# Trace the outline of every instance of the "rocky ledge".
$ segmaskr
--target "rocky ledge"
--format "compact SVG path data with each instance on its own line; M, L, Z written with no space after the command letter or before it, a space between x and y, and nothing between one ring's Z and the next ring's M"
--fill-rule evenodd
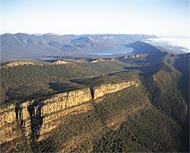
M0 109L0 144L16 139L22 136L29 139L34 142L39 140L41 134L45 134L55 128L59 125L59 123L52 125L50 123L55 120L57 120L64 115L66 110L73 108L73 107L102 97L107 94L112 93L128 88L132 86L138 87L141 84L137 81L130 81L114 84L104 84L90 88L87 87L82 89L75 90L67 92L56 94L52 96L37 99L20 103L8 105ZM21 135L18 134L18 131L21 131Z

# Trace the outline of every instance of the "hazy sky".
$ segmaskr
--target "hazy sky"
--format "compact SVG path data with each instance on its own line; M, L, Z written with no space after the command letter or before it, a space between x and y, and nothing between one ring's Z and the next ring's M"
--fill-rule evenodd
M177 35L190 36L190 32L188 25L190 22L190 0L0 0L0 20L1 22L0 33L15 33L19 32L32 33L50 33L48 32L63 34L82 34L87 33L91 34L104 33L142 33L146 34L169 35Z

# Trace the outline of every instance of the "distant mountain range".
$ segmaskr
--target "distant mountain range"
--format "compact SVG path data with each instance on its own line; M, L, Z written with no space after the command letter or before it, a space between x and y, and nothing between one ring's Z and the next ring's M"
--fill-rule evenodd
M1 41L0 45L1 51L1 61L5 61L19 59L32 59L47 56L61 56L81 53L83 52L100 50L117 48L118 47L137 41L139 41L151 38L156 38L156 36L154 35L146 35L136 34L132 35L126 34L108 34L86 35L59 35L50 33L42 35L33 35L24 33L20 33L14 34L5 33L5 34L0 35L0 39Z

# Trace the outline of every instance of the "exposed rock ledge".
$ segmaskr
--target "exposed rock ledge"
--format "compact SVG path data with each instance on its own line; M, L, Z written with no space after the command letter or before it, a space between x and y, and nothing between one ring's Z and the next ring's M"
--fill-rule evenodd
M130 82L125 82L118 84L106 84L106 85L104 84L93 88L93 92L94 92L93 98L96 99L101 97L107 94L116 92L122 90L131 86L133 86L138 87L139 85L140 84L135 81L128 81Z
M70 63L62 60L59 60L51 64L56 65L65 64Z
M60 113L64 111L64 110L78 105L101 97L107 94L119 91L132 86L139 87L140 83L136 81L130 81L128 82L124 82L116 84L105 84L91 88L86 88L72 91L63 93L56 94L50 97L31 101L27 101L21 104L13 104L6 107L0 109L0 144L10 141L19 137L18 130L18 126L20 129L20 131L25 132L21 134L30 139L32 141L37 141L40 136L40 131L44 134L57 127L59 124L47 125L52 121L61 117L65 113ZM43 129L43 132L41 130L39 129ZM56 117L51 117L54 116L56 115Z
M9 62L3 65L3 67L13 67L23 65L34 65L34 62L26 61L15 61L13 62Z

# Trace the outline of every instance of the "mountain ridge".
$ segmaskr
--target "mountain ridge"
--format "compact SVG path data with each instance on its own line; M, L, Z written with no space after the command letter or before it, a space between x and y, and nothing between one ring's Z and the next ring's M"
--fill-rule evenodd
M28 58L31 59L50 56L63 56L67 54L73 54L85 52L90 51L94 51L98 50L116 48L125 44L148 38L156 37L157 36L149 35L144 35L114 34L108 34L86 35L88 34L82 35L64 35L50 34L36 35L32 34L32 35L25 33L9 34L8 33L0 35L1 43L1 60L7 61L8 60L24 59Z

